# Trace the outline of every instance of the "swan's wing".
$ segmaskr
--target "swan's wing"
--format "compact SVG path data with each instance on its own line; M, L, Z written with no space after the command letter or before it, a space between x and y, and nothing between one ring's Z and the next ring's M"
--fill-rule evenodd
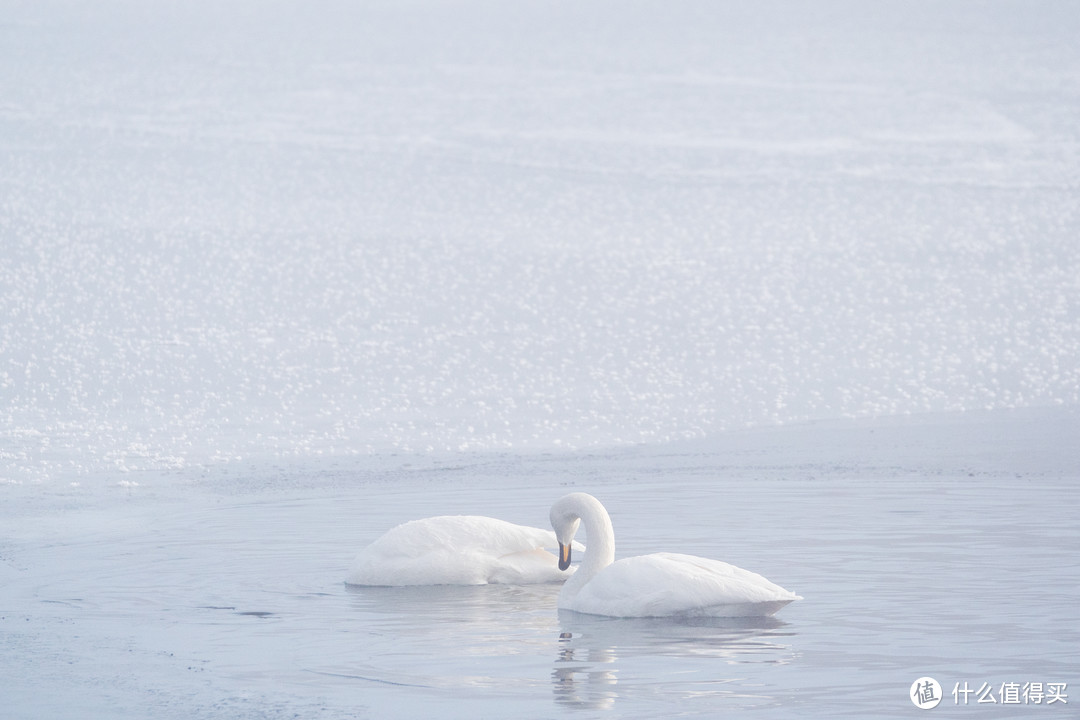
M451 550L462 552L484 552L497 556L512 552L523 551L551 545L555 540L553 531L518 525L493 518L478 516L437 516L408 522L391 529L371 544L370 548L388 557L399 556L417 557L432 552Z
M505 584L535 584L565 581L577 568L571 568L566 571L559 570L557 557L546 550L536 549L527 551L507 554L491 562L487 582Z
M694 556L666 553L658 553L617 561L600 572L582 588L573 602L573 609L590 613L627 617L686 615L769 615L799 597L759 575L723 562Z
M373 585L484 584L490 582L547 582L565 578L568 574L554 575L537 552L546 555L553 568L557 562L554 555L544 552L542 548L558 546L553 531L519 525L484 516L438 516L408 522L391 529L358 554L346 579L348 584Z

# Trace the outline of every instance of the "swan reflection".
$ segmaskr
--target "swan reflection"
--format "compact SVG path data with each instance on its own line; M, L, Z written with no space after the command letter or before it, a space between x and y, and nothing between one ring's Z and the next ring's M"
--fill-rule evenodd
M614 649L600 646L583 645L571 632L563 632L559 634L560 649L552 676L556 702L563 705L596 709L606 709L613 705L617 696L614 686L618 683L614 667L607 667L617 660Z
M711 695L726 703L762 702L760 685L751 687L747 679L756 675L745 664L789 663L794 659L791 625L772 617L740 618L614 618L554 610L559 585L506 586L491 585L474 587L348 587L346 591L352 612L341 624L348 638L339 654L307 669L325 676L349 679L370 686L413 687L435 692L471 691L516 698L550 690L555 705L597 710L638 702L653 703L658 696L687 698Z
M773 617L733 618L612 618L559 610L558 650L552 674L554 699L557 704L590 709L602 709L614 706L619 697L640 691L652 683L638 678L638 674L648 673L653 676L677 676L680 683L688 684L686 695L700 693L705 686L725 685L725 690L711 690L735 697L746 696L738 690L739 673L735 666L748 663L785 663L791 661L792 651L784 639L795 634L785 630L787 624ZM720 661L701 665L701 659Z

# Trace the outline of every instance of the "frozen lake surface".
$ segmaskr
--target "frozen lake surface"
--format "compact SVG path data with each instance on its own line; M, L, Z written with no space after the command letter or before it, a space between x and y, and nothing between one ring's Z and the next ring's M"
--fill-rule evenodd
M942 682L945 714L1016 716L1003 703L954 707L953 686L1077 682L1077 485L1080 462L1080 6L1070 0L851 1L508 3L483 0L139 3L135 1L0 3L0 704L11 718L539 717L717 715L890 717L914 712L907 689L924 674ZM437 513L473 513L544 527L550 503L570 487L595 493L614 515L618 556L662 550L713 556L758 572L805 597L766 623L627 622L558 615L552 588L346 589L341 580L355 551L396 523ZM1050 717L1074 706L1043 702L1019 712Z
M1080 218L1076 202L1080 175L1080 12L1073 2L1027 2L877 3L873 12L856 2L734 4L580 3L246 3L238 1L139 10L126 3L33 3L12 10L2 26L5 60L0 66L0 213L1 481L32 482L102 470L182 468L239 459L364 455L386 451L539 450L665 442L730 429L817 419L1080 403Z

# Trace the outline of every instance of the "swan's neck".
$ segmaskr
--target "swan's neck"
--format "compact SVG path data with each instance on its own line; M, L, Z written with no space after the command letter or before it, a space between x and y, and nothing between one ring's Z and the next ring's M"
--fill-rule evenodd
M560 593L560 599L564 600L572 597L599 572L614 561L614 534L609 514L600 502L589 496L579 498L573 511L581 519L586 531L586 549L584 558L576 572L567 579Z

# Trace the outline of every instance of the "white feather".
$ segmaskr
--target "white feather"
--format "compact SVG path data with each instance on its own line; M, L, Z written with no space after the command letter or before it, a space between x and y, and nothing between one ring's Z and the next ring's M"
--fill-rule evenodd
M346 578L347 584L388 586L433 585L530 584L564 581L572 572L558 570L556 556L544 549L558 547L554 532L481 516L438 516L408 522L391 529L360 552L355 559Z
M614 535L609 515L597 499L585 493L574 493L559 499L551 509L551 521L561 544L571 543L580 520L585 526L590 548L577 572L562 588L558 600L558 608L592 614L619 617L704 616L768 616L800 597L757 574L721 561L681 554L658 553L614 561Z

